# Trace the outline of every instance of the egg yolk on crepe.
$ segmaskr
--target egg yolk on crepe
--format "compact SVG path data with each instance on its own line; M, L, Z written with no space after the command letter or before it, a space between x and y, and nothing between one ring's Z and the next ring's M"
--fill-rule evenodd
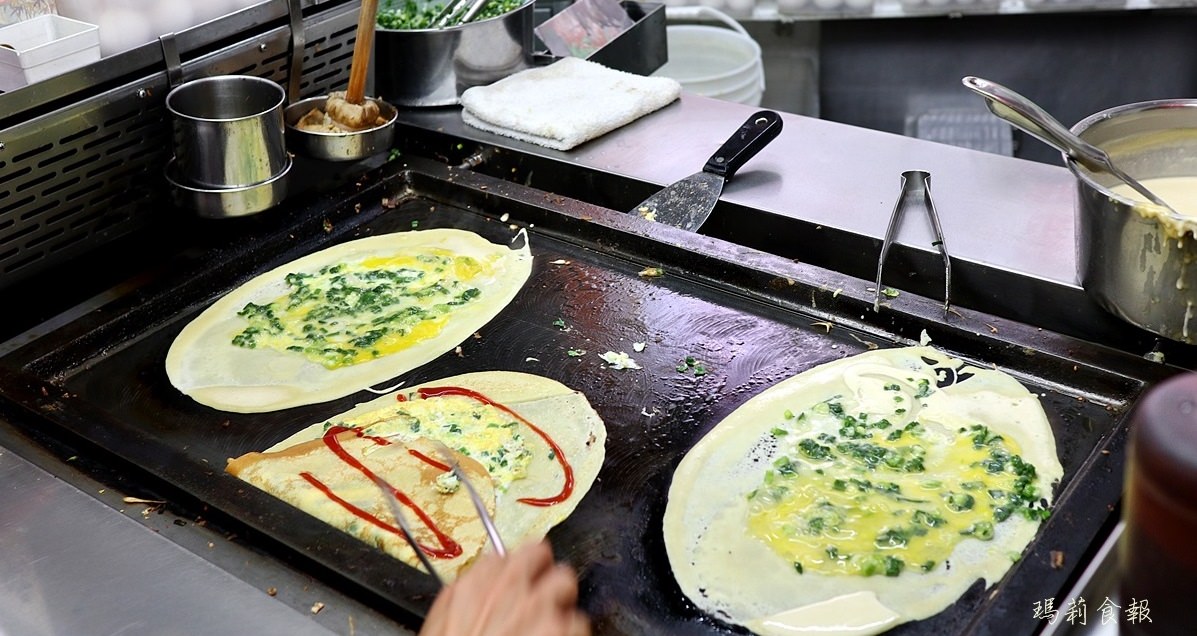
M403 374L451 350L500 313L518 293L531 273L531 256L525 234L516 237L523 247L515 248L494 244L473 233L452 228L389 234L354 240L316 252L257 276L216 301L182 329L168 350L165 367L172 385L202 404L230 412L264 412L336 399Z

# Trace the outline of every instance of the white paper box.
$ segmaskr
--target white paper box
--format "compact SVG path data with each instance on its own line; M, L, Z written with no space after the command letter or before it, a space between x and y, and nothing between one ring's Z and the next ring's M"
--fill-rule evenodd
M56 15L43 15L25 21L0 28L0 54L0 90L9 91L62 73L99 60L100 56L98 29L96 25Z

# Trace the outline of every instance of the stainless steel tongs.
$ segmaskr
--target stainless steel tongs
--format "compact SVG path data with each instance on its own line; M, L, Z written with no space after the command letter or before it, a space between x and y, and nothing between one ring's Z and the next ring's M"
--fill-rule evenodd
M483 524L488 536L492 543L496 553L501 557L507 556L505 546L481 498L461 467L453 453L448 447L438 440L428 439L436 448L442 459L446 461L457 478L467 490L472 503Z
M466 23L473 19L489 0L449 0L441 11L434 18L432 22L433 28L443 28ZM465 14L461 13L464 8Z
M934 245L941 254L944 273L944 311L946 316L950 306L951 272L951 261L946 249L942 228L930 194L930 173L920 170L912 170L901 173L902 184L901 192L890 219L878 261L875 284L874 311L879 311L882 292L882 273L885 261L907 208L918 207L923 209L929 221L934 234Z
M489 514L483 501L448 447L436 440L428 439L436 448L439 455L446 461L457 478L466 489L473 505L480 518L497 554L502 557L506 556L505 546ZM416 540L406 516L388 484L375 475L374 482L383 492L384 497L404 537L428 573L442 586L445 582L436 571L424 551Z

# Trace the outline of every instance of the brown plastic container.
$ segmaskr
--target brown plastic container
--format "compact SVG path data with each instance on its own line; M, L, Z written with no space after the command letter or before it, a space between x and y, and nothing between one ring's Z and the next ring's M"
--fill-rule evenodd
M1148 391L1133 413L1126 477L1123 514L1125 528L1120 547L1120 565L1122 572L1119 628L1123 634L1197 634L1197 374L1185 374L1166 380ZM1127 613L1133 606L1148 613L1131 621Z

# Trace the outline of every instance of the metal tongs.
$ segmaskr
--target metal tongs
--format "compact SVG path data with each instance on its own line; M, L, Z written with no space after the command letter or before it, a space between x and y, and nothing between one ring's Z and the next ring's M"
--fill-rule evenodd
M492 543L496 553L501 557L506 557L507 553L503 542L494 523L489 514L483 501L461 467L453 453L446 445L437 440L428 439L436 448L441 458L445 460L458 480L465 486L472 503L483 524L488 536Z
M432 25L435 29L467 23L481 10L488 0L449 0L444 8L433 18ZM457 17L464 7L466 13Z
M943 260L944 276L944 303L943 308L946 316L950 306L951 272L951 261L946 249L942 228L930 194L930 173L920 170L912 170L901 173L902 184L901 193L891 216L878 261L875 285L874 311L879 311L882 292L882 270L890 248L894 240L906 209L910 207L921 207L925 212L931 225L934 235L933 245L937 247Z
M441 457L449 465L451 470L465 488L495 550L500 557L505 557L507 553L502 539L481 498L449 448L437 440L426 438L434 446ZM404 537L428 573L443 587L445 582L436 571L424 551L416 540L406 516L394 495L393 488L375 474L374 479L376 485L383 491L384 497Z

